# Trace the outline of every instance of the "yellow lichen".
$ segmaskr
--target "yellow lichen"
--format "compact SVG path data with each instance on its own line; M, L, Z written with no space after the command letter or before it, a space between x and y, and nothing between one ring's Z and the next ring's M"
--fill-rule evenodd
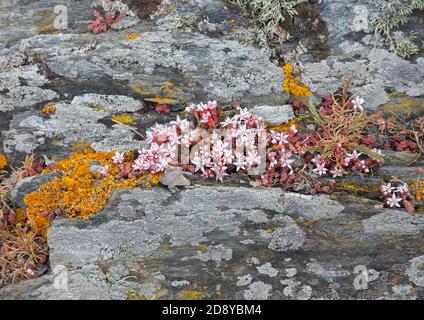
M419 201L424 200L424 181L418 181L411 183L410 188L415 191L415 197L417 201Z
M38 234L45 237L48 228L50 224L49 217L50 213L58 210L68 218L73 219L81 219L85 220L102 209L108 200L113 190L124 188L134 188L140 185L143 181L148 179L151 175L146 175L138 178L130 179L116 179L115 176L121 169L110 160L115 152L95 152L91 150L85 150L84 152L74 153L68 158L58 162L55 168L49 171L59 172L60 176L51 181L41 185L40 190L29 194L25 196L24 201L27 206L26 215ZM110 174L106 177L97 172L90 169L90 163L97 163L103 167L108 165L110 169ZM127 154L126 161L130 161L130 158ZM150 182L156 181L156 175Z
M268 126L269 129L274 131L277 132L286 132L290 130L293 124L294 125L295 125L298 130L301 127L297 124L297 120L296 119L292 119L287 123L276 125Z
M54 113L56 110L56 106L53 104L49 104L45 106L44 106L42 110L43 113L47 114Z
M158 97L154 98L148 99L150 101L155 102L159 104L171 104L175 103L175 99L169 98L165 98Z
M424 105L422 101L422 100L415 98L410 97L406 95L401 95L400 94L391 96L394 99L388 103L383 106L384 110L398 113L402 113L406 114L423 111L424 109Z
M282 70L285 74L285 79L283 85L283 89L287 92L295 96L300 97L307 97L311 96L311 93L306 85L302 83L300 79L294 77L293 74L294 69L292 65L288 64L285 64L282 68Z
M336 186L338 188L336 189L355 191L355 192L370 193L376 193L380 192L378 188L376 187L369 187L362 185L357 184L352 182L346 181L339 181ZM381 182L384 183L384 182L385 181Z
M8 165L7 158L4 156L6 155L0 154L0 170L4 168Z
M130 116L132 115L127 114L123 114L121 115L112 115L112 119L118 122L129 125L131 124L134 125L138 123Z
M200 300L204 298L204 294L202 292L196 291L195 291L184 290L180 292L180 299L185 300Z
M129 40L136 40L140 38L141 37L137 34L127 34L129 35L125 35L124 37Z

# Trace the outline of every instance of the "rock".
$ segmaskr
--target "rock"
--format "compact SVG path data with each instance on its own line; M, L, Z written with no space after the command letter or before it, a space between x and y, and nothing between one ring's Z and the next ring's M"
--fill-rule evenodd
M405 274L408 276L409 280L413 282L416 286L424 287L424 256L414 257L410 262L410 267L406 270Z
M184 176L181 169L179 168L167 168L164 173L161 177L159 181L161 183L171 189L177 187L185 187L190 185L190 181Z
M217 246L212 246L208 248L206 252L199 252L192 258L198 259L204 262L210 261L219 262L224 261L222 260L227 260L227 261L232 259L233 252L231 248L226 248L222 245L215 245Z
M294 193L289 194L284 194L281 200L284 204L284 212L288 215L295 218L299 218L307 220L316 220L329 218L333 218L340 214L344 210L344 206L338 202L330 199L327 195L320 195L314 196L298 194Z
M279 106L255 106L252 110L253 113L263 118L267 122L271 124L276 125L286 123L295 117L291 105L281 105Z
M140 22L138 17L134 17L128 16L121 20L116 23L112 24L111 29L116 30L120 30L127 29L133 27Z
M297 273L297 269L295 268L287 268L286 267L285 272L286 277L290 278L295 276Z
M278 270L274 268L273 268L271 263L267 263L263 265L257 267L258 272L262 274L267 275L270 277L274 277L277 276L278 272Z
M271 234L270 238L270 242L268 248L274 251L280 252L282 251L295 250L301 247L305 240L305 235L303 231L295 225L293 225L286 227L282 228L278 228Z
M15 186L11 191L11 200L15 205L23 210L26 210L26 206L23 200L26 195L30 193L38 191L41 185L54 180L54 178L59 176L59 174L55 172L51 172L53 173L48 173L22 179L19 180Z
M249 289L245 290L244 293L244 298L247 300L266 300L269 298L271 289L272 289L272 286L261 281L257 281L249 285Z
M312 262L307 264L306 269L307 271L316 275L324 279L329 282L334 282L336 279L346 277L350 275L351 274L349 271L342 268L338 266L324 266L320 264L315 262Z
M363 220L362 223L367 233L373 233L389 235L404 235L419 234L424 228L424 218L417 215L411 215L404 211L394 210L386 210L386 212L375 215L370 218Z
M244 276L239 276L237 281L236 286L245 286L249 285L252 281L252 276L249 274L248 274Z

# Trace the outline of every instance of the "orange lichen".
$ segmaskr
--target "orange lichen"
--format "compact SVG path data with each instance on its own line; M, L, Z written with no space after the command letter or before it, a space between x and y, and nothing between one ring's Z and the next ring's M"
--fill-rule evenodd
M150 101L155 102L159 104L171 104L175 102L175 99L170 98L166 98L156 97L158 98L147 99Z
M134 125L138 123L130 116L132 115L127 114L123 114L121 115L112 115L112 119L118 122L129 125L131 124Z
M294 77L293 74L294 69L292 65L288 64L285 64L282 68L282 70L285 74L285 79L283 85L283 89L287 92L298 97L307 97L311 96L311 93L306 85L302 83L300 79Z
M137 34L127 34L129 35L125 35L124 37L129 40L136 40L140 38L141 37Z
M113 190L124 188L134 188L140 185L143 181L148 179L151 175L146 175L132 179L116 179L115 177L121 169L110 160L115 152L95 152L91 150L85 150L84 152L74 153L68 158L58 162L53 170L49 170L62 174L52 181L41 185L40 190L29 194L25 196L24 201L27 206L26 215L38 234L45 237L49 226L52 213L59 212L68 218L85 220L102 209L108 200ZM104 166L109 166L109 176L103 176L98 172L90 169L90 164L94 163ZM157 182L157 176L152 176L151 183ZM130 159L126 157L127 162Z
M269 129L274 131L277 132L286 132L290 130L293 125L295 125L298 130L300 127L299 123L298 125L296 119L292 119L287 123L273 126L269 126Z
M417 181L411 184L412 191L413 189L415 192L415 197L417 201L419 201L424 200L424 181Z
M206 297L205 296L202 292L199 291L183 290L180 293L180 299L185 300L200 300Z
M43 113L47 114L54 113L56 110L56 106L53 104L49 104L45 106L44 107L42 110Z
M4 168L8 165L7 158L4 156L6 155L0 154L0 170Z

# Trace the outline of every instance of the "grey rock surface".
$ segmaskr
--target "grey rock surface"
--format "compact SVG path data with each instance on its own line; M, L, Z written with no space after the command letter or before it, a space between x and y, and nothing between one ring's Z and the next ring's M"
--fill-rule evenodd
M169 190L161 187L115 191L103 210L86 221L73 221L58 217L49 230L48 241L51 251L48 274L35 279L17 283L0 289L0 299L188 299L193 298L226 299L423 299L423 271L424 223L422 216L382 208L381 203L371 200L349 202L324 195L309 196L285 192L275 188L247 188L249 180L235 176L224 186L189 180L175 171L161 178L164 185L183 188ZM69 25L67 30L54 30L51 23L55 16L52 8L62 0L3 0L0 4L0 153L5 153L10 164L17 167L28 153L33 152L53 160L62 159L71 153L73 144L86 144L98 151L123 151L140 149L147 144L135 131L143 135L150 126L176 119L188 104L213 100L227 105L236 99L274 125L293 118L293 110L286 107L290 97L282 92L283 72L271 60L273 51L260 45L261 32L248 17L220 0L166 1L152 17L140 20L131 14L105 33L93 34L87 32L87 26L93 19L89 0L73 0L68 4ZM386 50L381 41L374 39L371 21L380 15L383 0L315 1L316 25L324 24L329 34L319 38L319 45L312 46L314 33L303 25L292 35L294 40L280 43L285 61L294 63L311 90L320 95L327 95L338 89L349 74L354 75L351 91L365 98L367 110L385 110L387 103L400 104L391 93L397 93L423 101L424 83L424 59L421 54L407 61ZM413 155L396 153L389 156L388 166L378 171L378 181L396 174L409 181L416 173L416 168L404 168ZM12 193L14 203L22 207L24 196L52 177L44 175L21 181ZM354 286L357 265L368 269L368 290L357 290ZM166 114L153 111L155 105L164 103L172 105L172 113ZM412 29L422 38L421 17L413 17ZM130 123L124 126L111 121L116 116L130 117ZM55 104L56 111L48 115L41 111L46 104ZM301 13L297 19L307 21ZM404 32L412 31L408 24Z
M280 106L255 106L252 110L253 113L259 116L264 120L271 124L275 125L289 122L289 120L293 119L295 116L291 105L282 105Z

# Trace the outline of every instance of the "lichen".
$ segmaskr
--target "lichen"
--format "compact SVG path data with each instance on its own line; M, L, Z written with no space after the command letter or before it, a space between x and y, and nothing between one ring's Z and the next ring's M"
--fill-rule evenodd
M338 181L336 187L338 189L351 191L365 193L379 193L379 191L378 187L375 187L360 185L359 184L347 181Z
M129 34L124 36L125 39L132 40L136 40L140 38L141 37L137 34L136 34L132 33L134 34Z
M200 300L204 298L204 294L203 293L199 291L184 290L180 292L180 299L185 300Z
M285 79L283 85L283 89L287 92L297 97L307 97L311 96L311 93L306 85L302 83L300 79L293 76L294 69L292 65L288 64L285 64L282 68L282 69L285 74Z
M5 155L1 154L0 155L0 170L4 168L8 165L7 159L6 159Z
M283 13L285 12L292 16L297 14L295 7L301 3L307 2L307 0L230 0L230 2L238 5L243 9L251 13L258 22L268 37L271 37L278 32L278 28L285 20Z
M115 152L95 152L91 150L85 150L84 152L74 153L68 158L58 162L53 169L47 170L44 172L53 171L62 174L53 180L40 186L40 190L29 194L25 196L24 202L27 206L26 215L38 234L46 238L46 233L50 224L50 220L56 215L64 215L68 218L73 219L81 219L85 220L102 209L108 200L113 190L124 188L134 188L145 182L146 185L150 176L150 183L154 184L158 182L158 178L154 176L145 175L131 179L118 179L114 176L121 170L111 160ZM104 176L99 172L91 170L90 166L93 162L103 166L109 166L109 175ZM131 161L131 154L127 152L126 161Z
M131 115L127 114L123 114L121 115L112 115L112 120L114 120L120 123L130 125L130 124L134 125L138 123L133 119Z
M375 34L383 37L388 48L391 51L403 58L407 58L420 52L420 47L415 43L416 37L414 33L406 34L400 37L395 34L394 30L407 23L414 11L420 11L424 10L424 0L410 0L412 1L396 2L398 3L390 2L388 3L386 9L388 13L374 20Z
M45 106L44 106L42 110L43 113L46 114L50 114L55 112L56 110L56 106L53 104L49 104Z

